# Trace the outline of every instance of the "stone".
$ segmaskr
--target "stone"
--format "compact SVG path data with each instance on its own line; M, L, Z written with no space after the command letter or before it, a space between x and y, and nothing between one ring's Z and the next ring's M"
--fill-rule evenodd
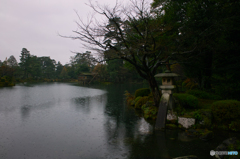
M216 151L228 151L228 146L233 145L235 145L237 141L237 138L235 137L231 138L230 138L223 141L223 143L218 146L217 147L215 150ZM215 154L215 157L219 159L223 159L224 157L224 155L219 155ZM230 156L233 157L235 156Z
M224 151L228 148L223 144L220 144L216 149L216 151Z
M201 140L208 141L212 139L213 139L214 135L212 131L208 131L199 137Z
M171 110L168 110L167 119L168 120L177 120L177 116L176 113Z
M168 110L167 119L167 123L170 124L177 124L177 115L176 114L178 113L174 112L172 111L174 110Z
M178 117L178 124L181 124L184 128L188 128L195 124L195 120L196 119L192 118Z
M235 138L237 137L232 137L234 138L230 138L223 141L223 144L227 146L231 144L235 144L237 139Z

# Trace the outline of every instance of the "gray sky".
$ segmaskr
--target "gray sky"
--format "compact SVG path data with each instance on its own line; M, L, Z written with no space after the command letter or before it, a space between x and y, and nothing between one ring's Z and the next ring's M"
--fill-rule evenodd
M38 56L50 56L51 59L55 59L57 63L59 61L63 64L67 64L70 60L70 56L74 55L71 51L85 52L86 50L81 47L80 41L76 40L66 39L58 36L58 33L67 36L75 34L71 32L77 29L75 22L78 18L74 10L76 10L80 16L84 20L92 11L90 7L84 4L89 2L87 0L0 0L0 60L4 61L7 56L8 59L10 55L14 55L19 63L19 58L22 48L27 48L30 52L30 54ZM115 4L115 0L94 0L93 3L106 4Z

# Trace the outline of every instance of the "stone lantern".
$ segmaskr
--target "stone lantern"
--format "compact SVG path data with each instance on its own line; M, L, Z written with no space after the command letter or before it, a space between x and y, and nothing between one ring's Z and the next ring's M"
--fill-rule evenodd
M160 73L154 76L157 77L162 77L162 85L160 87L161 91L162 89L162 94L167 93L172 95L173 91L176 87L174 84L174 77L180 76L178 74L170 72L168 69L167 71L164 72L166 73Z
M173 73L168 70L164 72L166 73L160 73L154 76L157 77L161 77L162 79L162 84L160 87L160 88L162 91L162 95L159 107L156 124L155 128L157 129L161 129L165 128L166 119L167 115L167 111L168 109L172 110L173 108L173 103L172 96L174 88L176 88L175 84L174 86L174 82L173 78L178 76L180 76L175 73Z

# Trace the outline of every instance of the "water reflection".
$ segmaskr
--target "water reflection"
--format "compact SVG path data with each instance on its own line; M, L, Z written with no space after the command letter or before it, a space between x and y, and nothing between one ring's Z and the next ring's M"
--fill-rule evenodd
M125 90L133 91L144 86L138 85L120 85L98 86L90 86L93 88L74 86L69 84L53 83L49 84L33 85L33 87L17 86L12 89L0 89L0 132L1 136L0 141L0 158L4 158L8 159L15 158L32 158L36 159L45 158L67 158L71 159L80 158L98 158L102 159L123 158L152 158L167 159L180 156L189 155L196 155L204 159L209 157L209 150L213 149L220 143L229 136L225 134L222 136L215 136L214 140L209 142L204 142L197 139L190 139L183 135L183 131L167 130L163 132L154 131L154 125L146 121L141 117L137 116L134 109L126 106L123 94Z
M25 105L21 107L21 113L22 119L24 119L28 117L29 117L31 107L29 105Z
M79 97L81 98L77 98L73 99L73 103L77 111L83 111L87 113L89 113L90 109L89 104L89 97L84 97L86 98L83 97Z
M136 131L137 133L142 135L147 134L152 134L153 132L153 126L148 123L143 119L145 118L141 118L137 123L137 125L138 129Z
M96 109L102 108L103 111L103 107L104 109L107 101L107 95L105 94L101 94L103 95L92 96L82 97L74 98L71 100L73 105L75 106L75 110L78 111L82 111L86 113L89 113L93 108Z

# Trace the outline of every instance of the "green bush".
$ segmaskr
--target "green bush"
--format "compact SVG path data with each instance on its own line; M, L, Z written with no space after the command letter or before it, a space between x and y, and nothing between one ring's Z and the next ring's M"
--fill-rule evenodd
M125 91L125 94L124 94L126 98L126 101L128 106L133 105L135 104L135 100L134 96L127 91Z
M6 76L2 77L0 77L0 87L6 87L11 86L15 86L15 84L12 79L12 77Z
M135 91L135 98L139 97L139 96L143 97L144 96L148 96L150 93L151 92L149 88L142 88Z
M218 101L213 103L211 108L212 114L213 112L214 120L217 122L230 122L232 121L240 118L240 102L235 100L221 100L223 101Z
M180 105L181 105L186 108L194 108L198 107L198 100L195 96L188 94L174 93L173 95L178 101L179 99Z
M3 82L4 83L6 79L3 77L1 77L1 82Z
M136 98L135 99L135 103L140 99L143 97L139 96Z
M157 117L158 108L154 106L154 102L150 101L146 102L146 104L142 105L142 108L145 120L146 119L150 119L155 120Z
M192 95L201 99L208 99L217 100L221 99L221 97L217 95L212 94L204 91L198 90L188 90L187 93L188 94Z
M229 125L229 129L233 131L240 131L240 120L235 120L237 121L232 121Z
M147 104L145 103L149 100L148 96L143 96L145 97L141 97L135 104L135 108L137 109L141 109L142 105Z

